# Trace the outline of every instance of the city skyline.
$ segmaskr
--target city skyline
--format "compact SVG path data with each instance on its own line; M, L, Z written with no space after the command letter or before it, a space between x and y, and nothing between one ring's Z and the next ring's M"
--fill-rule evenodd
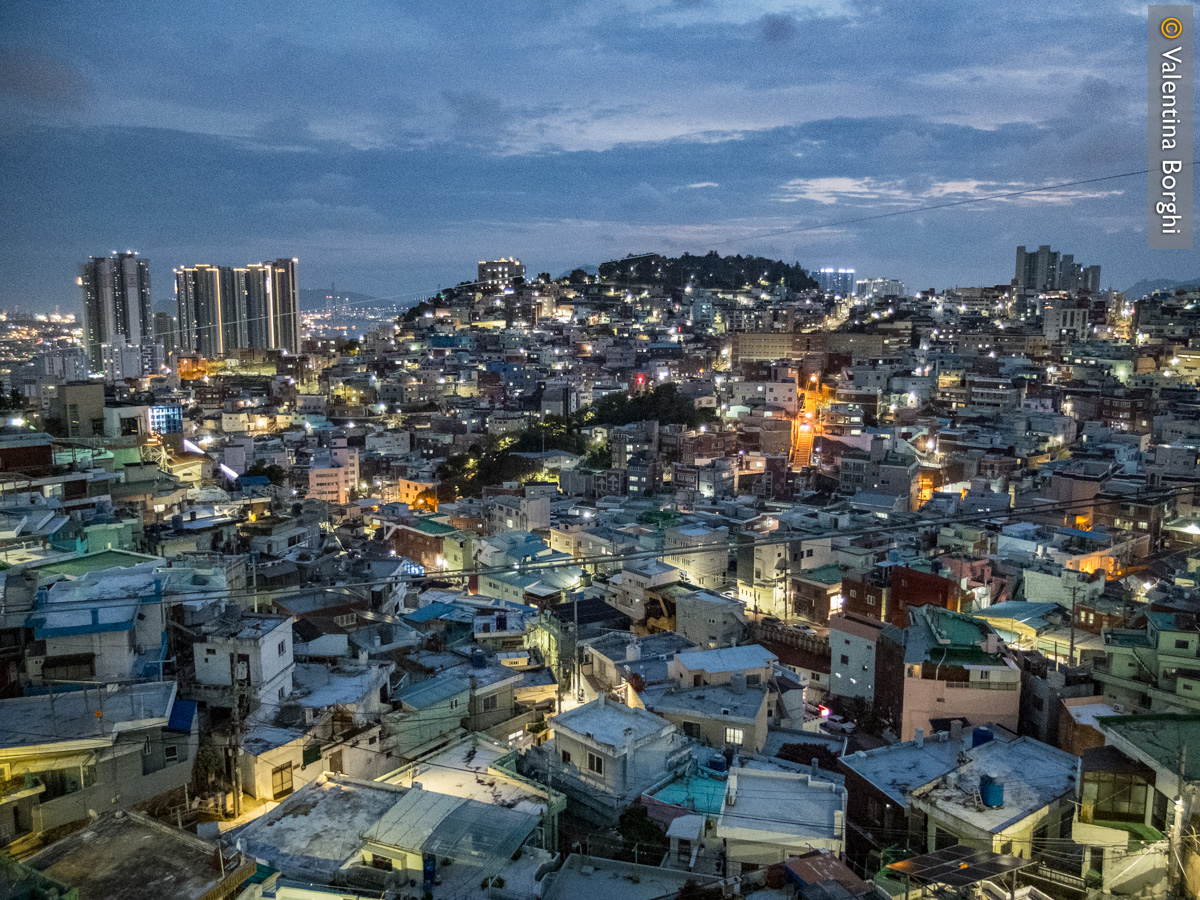
M1142 279L1200 276L1200 254L1146 250L1143 175L877 221L819 225L1145 169L1144 28L1141 11L1118 4L1006 5L981 21L967 9L845 2L741 4L679 0L648 6L638 18L592 2L512 11L472 9L464 28L442 7L360 7L335 17L319 6L288 7L286 36L267 42L267 16L222 3L187 16L168 8L145 9L132 29L119 5L95 21L83 12L17 4L4 35L0 103L6 122L0 146L11 211L0 231L0 307L73 308L78 301L70 283L78 260L116 245L134 247L160 267L154 283L168 285L170 269L194 259L264 259L282 245L304 260L307 286L337 284L375 296L413 299L470 277L476 260L516 253L535 271L559 272L631 253L751 253L817 268L854 267L861 277L895 277L915 289L1002 283L1010 278L1013 246L1070 246L1078 257L1104 266L1106 287L1124 288ZM1024 27L1035 9L1043 28Z

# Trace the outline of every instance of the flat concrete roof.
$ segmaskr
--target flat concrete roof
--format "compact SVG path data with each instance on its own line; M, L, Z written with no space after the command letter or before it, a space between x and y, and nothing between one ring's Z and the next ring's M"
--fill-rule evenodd
M28 865L78 890L82 900L141 900L148 897L169 897L178 900L195 900L216 895L218 888L234 887L254 873L253 860L224 875L216 863L215 846L190 834L134 814L117 812L92 821L84 828L56 842L26 861Z

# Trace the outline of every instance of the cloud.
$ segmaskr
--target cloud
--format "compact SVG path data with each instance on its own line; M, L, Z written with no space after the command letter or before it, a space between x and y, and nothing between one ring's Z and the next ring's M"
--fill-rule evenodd
M869 208L926 204L932 206L948 203L977 201L1055 204L1072 204L1081 201L1122 195L1120 188L1083 190L1072 187L1039 189L1038 185L1022 182L998 182L969 179L930 182L921 187L911 187L904 181L883 181L871 178L838 177L792 179L780 186L779 192L772 198L778 202L791 203L807 200L826 206L837 204Z
M788 45L794 42L799 33L799 28L794 18L789 15L775 14L770 13L763 16L759 24L762 41L769 45L777 46Z
M90 95L90 87L76 66L67 60L52 55L29 51L6 54L0 53L0 95L29 106L49 110L81 110Z
M707 181L703 182L699 182L686 185L686 189L693 189L716 188L720 186L717 182Z

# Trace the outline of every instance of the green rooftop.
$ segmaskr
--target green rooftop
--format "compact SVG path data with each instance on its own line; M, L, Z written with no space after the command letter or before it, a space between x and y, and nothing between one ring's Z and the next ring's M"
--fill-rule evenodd
M81 577L90 572L99 571L116 567L130 567L149 562L160 561L160 557L117 550L106 550L88 554L69 559L54 561L29 567L40 574L52 575L58 574L75 578Z
M829 564L815 569L799 572L796 577L805 580L830 585L841 582L845 574L841 566L834 564Z
M453 533L456 529L442 523L434 521L431 519L423 519L415 523L415 528L424 533L434 535L443 535Z
M1181 747L1189 748L1185 776L1188 780L1200 780L1200 761L1192 762L1196 748L1200 748L1200 714L1142 714L1135 716L1105 717L1098 720L1102 731L1118 734L1163 768L1178 773Z

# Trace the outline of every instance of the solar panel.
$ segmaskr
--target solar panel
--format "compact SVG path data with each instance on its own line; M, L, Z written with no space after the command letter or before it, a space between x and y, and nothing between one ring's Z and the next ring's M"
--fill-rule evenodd
M1033 861L973 848L960 844L891 864L887 867L898 874L920 882L941 884L953 887L963 887L1000 876L1033 865Z

